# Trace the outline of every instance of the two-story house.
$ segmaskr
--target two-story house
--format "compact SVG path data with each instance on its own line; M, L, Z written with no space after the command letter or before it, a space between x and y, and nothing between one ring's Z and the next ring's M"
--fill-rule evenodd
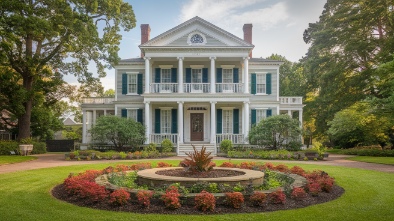
M159 143L166 138L170 139L177 147L177 153L181 155L192 150L191 144L202 145L206 146L209 151L216 153L216 146L224 139L229 139L235 144L243 144L248 143L247 136L252 125L267 117L280 114L284 112L292 116L294 112L298 112L298 118L302 123L302 97L279 97L279 67L283 62L252 57L252 24L243 25L244 40L214 25L199 17L195 17L150 40L150 28L148 24L141 25L141 57L121 60L115 67L115 81L116 94L115 98L86 98L82 104L83 116L83 144L91 143L89 130L99 116L110 114L134 119L145 125L147 138L146 143Z

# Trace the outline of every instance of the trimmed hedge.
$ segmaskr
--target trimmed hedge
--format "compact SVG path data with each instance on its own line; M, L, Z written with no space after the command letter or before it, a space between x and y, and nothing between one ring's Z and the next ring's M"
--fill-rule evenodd
M46 143L44 142L33 142L33 149L31 154L42 154L47 152L46 149Z
M366 156L385 157L394 157L394 150L387 150L369 149L360 149L352 148L350 149L345 149L338 152L338 153L342 154L351 155Z
M16 151L18 154L19 150L19 146L18 142L14 141L0 141L0 155L11 155L10 151Z

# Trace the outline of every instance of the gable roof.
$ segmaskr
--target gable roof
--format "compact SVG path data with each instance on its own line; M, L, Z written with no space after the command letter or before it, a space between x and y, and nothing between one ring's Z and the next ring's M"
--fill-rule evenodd
M198 31L203 33L214 39L218 41L225 40L224 44L219 45L212 45L214 46L243 47L247 47L253 49L254 45L249 43L238 37L224 30L201 18L197 16L173 28L155 37L143 44L139 46L141 49L150 47L159 46L171 46L170 43L180 38L184 37L188 34L194 31ZM174 39L174 35L179 35L177 36ZM192 28L198 28L196 29ZM220 38L217 37L220 36Z

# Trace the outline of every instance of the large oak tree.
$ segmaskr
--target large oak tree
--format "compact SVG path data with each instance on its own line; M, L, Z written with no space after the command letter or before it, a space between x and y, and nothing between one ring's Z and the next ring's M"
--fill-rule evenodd
M13 106L22 107L22 111L18 115L19 139L30 137L30 125L32 109L36 85L39 80L47 77L48 69L55 70L61 76L67 74L74 74L80 83L94 85L98 84L99 80L88 69L89 61L96 64L98 77L104 77L106 68L117 62L119 58L117 54L121 36L119 32L123 29L127 31L135 27L136 20L132 7L121 0L1 0L0 5L0 65L3 69L2 73L10 78L21 78L22 91L17 91L20 95L19 99L10 101L18 104Z

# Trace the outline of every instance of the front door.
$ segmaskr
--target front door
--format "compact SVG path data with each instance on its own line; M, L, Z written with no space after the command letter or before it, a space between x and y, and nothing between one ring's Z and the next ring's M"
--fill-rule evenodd
M190 114L191 124L190 122L191 128L191 141L203 141L204 139L204 114L202 113L192 113Z

